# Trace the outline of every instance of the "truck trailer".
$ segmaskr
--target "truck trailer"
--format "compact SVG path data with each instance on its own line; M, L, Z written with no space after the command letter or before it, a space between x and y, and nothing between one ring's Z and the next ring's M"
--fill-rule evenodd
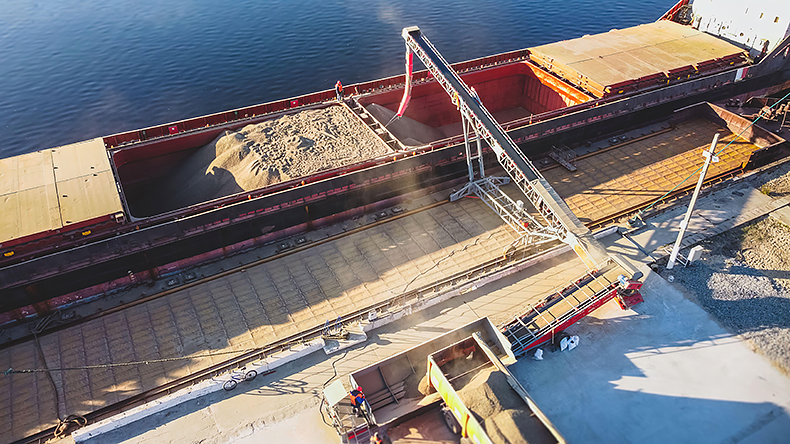
M491 443L565 443L563 437L506 367L516 360L509 341L489 319L484 317L412 348L352 373L341 391L332 394L343 382L337 381L325 389L324 414L335 418L334 424L343 443L367 443L372 434L388 435L392 443L407 442L417 439L428 442ZM350 413L351 402L345 388L361 390L366 398L362 419Z

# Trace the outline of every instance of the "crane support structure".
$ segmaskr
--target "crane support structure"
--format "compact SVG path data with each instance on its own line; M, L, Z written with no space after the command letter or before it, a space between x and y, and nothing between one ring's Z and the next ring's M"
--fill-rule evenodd
M403 28L402 35L406 43L408 58L410 51L419 58L436 80L450 96L462 115L469 167L470 183L450 197L452 201L470 194L476 194L501 216L504 221L527 239L537 237L544 239L558 239L570 245L589 269L594 269L608 259L609 255L529 160L496 121L477 96L465 83L417 27ZM506 178L484 177L480 141L485 141L494 152L498 161L507 173L511 182L519 188L549 226L542 226L524 210L522 203L507 196L498 186L508 182ZM476 158L480 164L480 178L476 180L472 165L473 157L470 149L469 126L474 133L478 146Z

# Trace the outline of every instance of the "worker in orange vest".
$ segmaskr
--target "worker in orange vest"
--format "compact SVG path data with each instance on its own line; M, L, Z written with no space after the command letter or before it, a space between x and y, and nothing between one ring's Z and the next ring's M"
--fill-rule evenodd
M371 436L370 441L371 444L392 444L392 442L388 435L387 436L386 432L377 431Z
M359 418L363 413L364 411L365 397L360 386L355 389L350 391L349 394L352 401L353 407L353 411Z
M335 85L335 90L338 102L342 102L343 94L343 88L342 84L340 80L338 80Z

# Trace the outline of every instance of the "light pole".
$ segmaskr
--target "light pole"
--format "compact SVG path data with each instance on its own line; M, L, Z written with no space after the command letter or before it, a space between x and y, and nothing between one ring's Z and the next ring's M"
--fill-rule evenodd
M703 151L702 155L706 158L694 192L691 199L688 210L684 219L680 225L680 230L672 251L666 268L670 270L674 267L685 231L691 218L694 207L699 194L707 172L711 162L718 162L718 157L714 156L715 150L719 137L719 133L716 133L710 146L709 151Z

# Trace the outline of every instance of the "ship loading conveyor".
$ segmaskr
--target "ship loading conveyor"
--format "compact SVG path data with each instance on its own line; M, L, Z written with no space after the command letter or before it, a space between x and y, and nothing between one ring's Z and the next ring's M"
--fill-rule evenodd
M608 259L596 270L589 270L583 275L574 280L568 281L567 286L550 293L545 299L527 303L525 313L514 316L513 320L500 326L501 331L513 345L514 354L518 357L525 355L529 351L548 343L556 344L567 335L563 330L585 317L614 298L624 311L644 301L639 291L642 286L640 273L635 274L630 278L622 273L628 273L627 268L619 258L613 256Z
M501 127L477 97L417 27L403 28L402 35L407 45L407 77L411 75L411 53L416 54L437 81L449 95L465 120L474 129L478 153L477 158L480 163L480 179L474 180L473 158L469 148L468 128L464 124L464 132L470 183L463 189L451 196L452 201L469 194L475 194L500 215L506 223L524 235L529 236L553 237L571 245L588 269L594 269L609 256L595 239L590 231L579 219ZM497 159L510 178L548 223L548 227L543 227L527 214L520 201L511 199L499 189L499 185L507 183L507 178L483 178L481 138L487 143L495 153ZM402 107L407 104L410 90L407 86Z
M400 148L397 152L311 175L153 215L135 214L134 206L148 197L146 191L194 152L225 131L238 131L245 126L337 104L335 91L327 90L100 137L109 155L113 188L96 181L110 176L90 170L91 182L102 192L84 201L81 193L66 193L56 200L47 191L53 172L39 169L40 181L31 182L26 171L11 168L2 194L13 206L3 213L11 219L0 222L10 233L0 245L0 287L5 296L3 310L14 320L44 312L40 305L59 306L66 294L99 294L107 288L138 284L139 273L158 276L158 271L205 262L207 258L232 256L252 243L256 246L284 236L290 230L312 229L397 203L407 193L441 189L436 185L455 186L466 171L466 157L460 148L462 123L454 106L427 70L414 74L414 98L406 118L435 136L422 140L406 140L393 128L388 128L401 143L383 142ZM734 98L744 101L751 95L771 95L790 86L787 36L770 37L769 52L742 65L738 45L724 48L712 55L654 67L650 58L639 58L647 64L623 88L573 63L579 73L611 90L599 99L590 88L580 86L536 54L555 55L543 45L457 63L452 66L476 92L509 135L532 160L550 146L572 145L579 140L590 141L605 133L622 130L622 121L637 125L652 121L655 117L701 101ZM402 92L404 76L400 75L346 86L346 100L390 114ZM12 201L45 197L48 202L65 202L64 207L48 206L63 217L62 223L45 212L18 212ZM700 38L692 28L665 23L639 29L675 29L671 53ZM620 56L620 45L603 54L609 64L623 75L631 64ZM122 211L101 212L96 196L120 200ZM716 0L701 12L709 23L716 23L722 2ZM550 182L582 222L590 223L556 182ZM562 42L561 48L582 47L591 40L586 37ZM659 21L677 20L677 8L688 5L682 0ZM72 219L67 213L72 209L85 210L86 219ZM592 40L605 44L609 38L594 35ZM787 29L783 22L771 24L771 29ZM709 29L706 39L716 39L714 29ZM31 217L40 217L36 224L24 224ZM11 164L24 159L2 159Z
M149 293L146 301L132 302L129 292L115 297L130 304L89 316L38 335L43 345L68 344L72 352L60 354L53 365L70 366L86 362L102 362L120 354L154 359L168 356L173 343L196 344L195 337L226 345L218 350L229 350L234 338L254 337L255 345L271 347L284 337L314 325L319 333L326 319L335 320L339 314L349 323L370 313L367 302L372 296L381 314L423 298L443 294L435 290L475 279L512 261L501 258L501 249L514 240L516 234L476 198L424 207L421 202L405 205L403 213L324 241L315 242L215 275L152 295L145 284L135 291ZM643 206L648 199L665 193L675 182L670 179L694 172L714 132L722 131L721 140L730 140L751 122L710 104L701 104L673 114L663 121L619 135L628 140L609 147L613 134L592 145L590 153L577 162L583 175L575 179L561 166L541 171L582 220L607 220L608 215ZM545 292L531 281L509 296L508 304L486 302L486 308L499 328L510 326L518 341L507 335L518 355L543 333L521 331L515 313L527 325L578 313L565 302L548 300L559 292L581 312L587 307L573 301L568 288L585 276L581 262L572 257L560 273L552 271L550 287L557 291ZM87 375L88 386L79 383L84 376L78 372L66 378L66 406L80 406L78 411L69 408L69 413L90 414L92 402L105 402L116 406L142 391L147 398L186 367L175 362L164 366L146 366L142 375L132 366L112 372L94 372ZM52 415L50 392L36 393L37 386L24 379L0 379L0 392L15 393L8 410L14 414L7 433L20 438L26 422ZM708 176L720 176L786 145L785 140L756 125L722 155ZM31 336L24 342L0 344L0 358L13 368L25 368L34 357ZM580 283L575 298L582 303L601 286ZM389 289L401 289L417 274L423 276L390 301ZM563 327L544 329L545 339L560 338ZM628 184L615 200L607 192L615 184ZM605 266L599 268L609 281L628 270L616 272ZM189 365L192 372L212 364L200 361ZM451 259L432 265L457 248ZM491 236L490 240L478 245L473 240ZM324 314L329 306L342 311ZM382 279L366 280L372 274L381 275ZM315 288L326 292L317 299ZM106 337L112 348L99 340ZM126 391L117 396L116 386ZM3 340L9 338L11 330L7 329ZM531 307L541 310L542 319ZM617 174L627 168L628 176ZM27 401L34 395L37 403Z

